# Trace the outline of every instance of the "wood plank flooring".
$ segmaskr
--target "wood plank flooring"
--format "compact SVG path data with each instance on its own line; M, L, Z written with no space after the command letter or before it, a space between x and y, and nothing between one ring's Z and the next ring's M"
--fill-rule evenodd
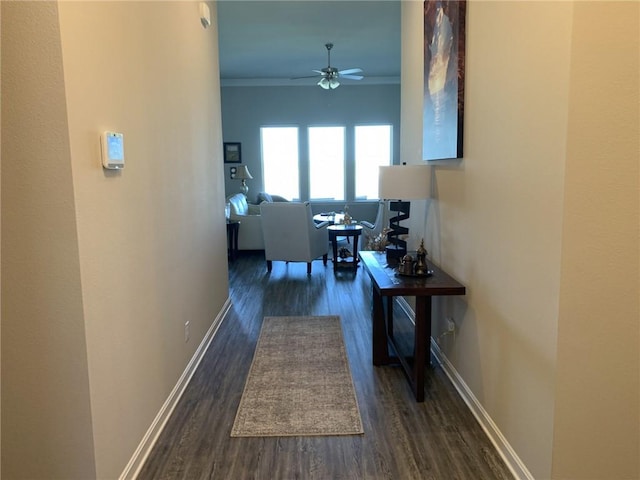
M361 266L356 273L345 271L336 275L330 263L325 268L320 260L314 262L311 276L306 275L306 264L274 262L272 274L267 274L263 254L241 252L239 258L230 264L230 285L233 307L218 331L193 378L139 475L139 479L420 479L447 480L512 479L511 474L464 403L438 366L427 372L425 403L416 403L402 371L396 367L373 367L371 360L371 285ZM258 337L263 317L287 315L340 315L342 322L345 341L365 431L361 436L331 437L231 438L230 433Z

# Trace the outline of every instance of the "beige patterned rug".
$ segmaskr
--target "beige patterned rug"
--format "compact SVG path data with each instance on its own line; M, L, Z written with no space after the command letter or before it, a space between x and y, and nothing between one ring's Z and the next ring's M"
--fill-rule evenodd
M253 360L231 433L233 437L340 435L363 434L363 428L345 348L339 316L294 316L288 317L265 317Z

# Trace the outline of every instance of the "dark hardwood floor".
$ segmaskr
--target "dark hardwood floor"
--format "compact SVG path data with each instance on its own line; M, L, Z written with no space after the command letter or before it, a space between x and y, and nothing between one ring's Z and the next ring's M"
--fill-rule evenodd
M314 261L311 277L306 275L306 264L274 262L272 274L267 274L263 254L242 252L230 266L230 286L233 305L138 477L142 479L321 479L512 479L511 474L464 403L438 366L429 370L424 404L416 402L400 367L373 367L371 360L371 285L361 266L355 274L346 271L335 275L330 262L325 268L320 260ZM326 437L230 438L230 433L264 316L309 315L330 315L341 316L346 346L365 431L362 436Z

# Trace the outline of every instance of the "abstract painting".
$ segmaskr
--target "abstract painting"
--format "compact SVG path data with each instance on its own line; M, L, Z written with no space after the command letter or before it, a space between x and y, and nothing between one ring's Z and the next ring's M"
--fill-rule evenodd
M424 93L423 130L423 160L432 160L462 158L463 152L465 42L465 23L466 1L425 0L424 5Z

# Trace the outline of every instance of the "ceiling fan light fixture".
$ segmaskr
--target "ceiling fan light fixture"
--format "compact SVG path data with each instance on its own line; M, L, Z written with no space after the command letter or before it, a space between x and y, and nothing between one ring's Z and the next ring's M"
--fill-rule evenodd
M317 84L317 85L326 90L332 89L336 89L340 84L340 82L335 78L327 79L329 78L323 77Z
M340 84L338 78L342 76L350 80L360 80L364 77L358 74L362 73L362 69L358 68L354 68L343 70L338 70L337 68L331 67L330 58L330 52L334 44L329 43L324 45L327 49L328 57L328 66L319 70L314 70L312 71L321 76L320 80L316 84L326 90L339 88ZM316 77L314 76L293 77L292 80L304 78Z
M317 84L318 85L322 88L328 90L330 87L330 82L327 80L328 79L323 77Z

